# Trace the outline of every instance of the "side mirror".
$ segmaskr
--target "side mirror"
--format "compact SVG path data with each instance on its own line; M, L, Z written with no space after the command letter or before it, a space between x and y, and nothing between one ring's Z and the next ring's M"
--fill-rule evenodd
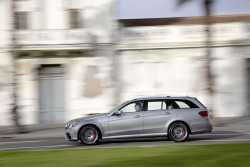
M113 114L117 115L121 115L122 114L122 110L118 110Z

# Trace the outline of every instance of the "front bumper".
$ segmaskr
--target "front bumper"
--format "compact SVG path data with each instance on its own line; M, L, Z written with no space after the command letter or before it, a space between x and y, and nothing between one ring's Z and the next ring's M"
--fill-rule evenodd
M65 139L68 141L77 141L78 139L78 130L74 128L70 128L72 129L65 129Z

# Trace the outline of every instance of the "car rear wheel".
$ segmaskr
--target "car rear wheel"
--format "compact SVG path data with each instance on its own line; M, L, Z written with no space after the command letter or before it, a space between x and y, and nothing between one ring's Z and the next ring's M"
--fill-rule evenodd
M92 145L97 143L99 139L99 135L97 129L93 126L87 126L83 127L80 131L79 136L79 140L80 138L81 142L87 145Z
M189 136L189 132L186 125L185 124L180 122L175 122L177 123L173 123L170 127L168 133L169 133L168 135L171 140L177 142L182 142L186 140L187 140L188 136Z

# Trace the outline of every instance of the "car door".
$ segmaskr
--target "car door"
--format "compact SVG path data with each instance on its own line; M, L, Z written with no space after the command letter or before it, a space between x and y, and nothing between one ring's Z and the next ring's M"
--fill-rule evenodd
M143 102L141 101L137 101L129 103L118 109L122 111L123 112L119 115L114 114L109 117L109 136L116 136L129 135L133 135L142 134L143 132L143 125L142 121L143 115L143 111L142 106L143 108ZM135 106L136 104L140 104L141 106L141 110L137 111L135 110Z
M161 133L166 133L166 126L169 121L173 118L177 116L178 112L178 109L173 109L176 108L172 105L171 101L167 101L163 99L159 99L161 100L149 100L145 102L146 108L143 118L144 134Z

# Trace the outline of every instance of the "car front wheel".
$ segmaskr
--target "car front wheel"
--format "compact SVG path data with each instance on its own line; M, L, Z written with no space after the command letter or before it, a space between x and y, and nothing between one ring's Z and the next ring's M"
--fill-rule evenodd
M93 126L87 126L83 127L80 131L79 136L79 140L80 138L81 142L87 145L92 145L97 143L99 139L99 137L97 129Z
M187 140L187 139L189 135L189 133L187 127L184 123L178 122L174 123L170 126L168 133L169 138L173 141L178 142L182 142L186 140Z

